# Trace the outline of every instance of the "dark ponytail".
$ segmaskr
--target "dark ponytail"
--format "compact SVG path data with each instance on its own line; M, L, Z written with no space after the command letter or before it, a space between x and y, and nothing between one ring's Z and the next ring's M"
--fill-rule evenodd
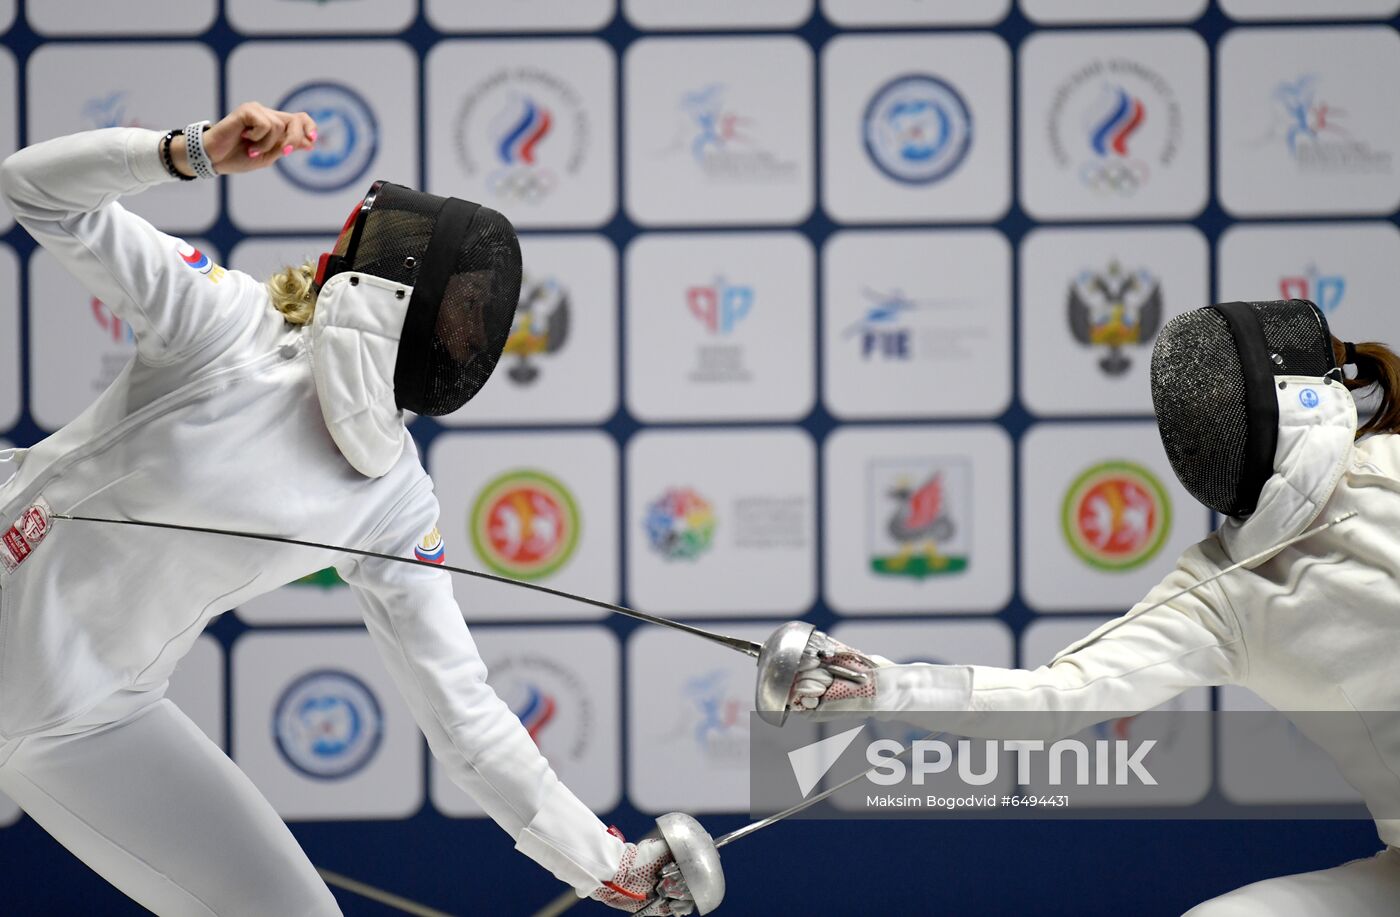
M1400 357L1387 346L1376 342L1366 342L1349 345L1333 337L1332 344L1335 360L1339 366L1349 363L1355 366L1355 378L1345 378L1346 388L1354 390L1375 387L1379 394L1379 404L1370 419L1358 429L1358 436L1373 433L1400 433Z

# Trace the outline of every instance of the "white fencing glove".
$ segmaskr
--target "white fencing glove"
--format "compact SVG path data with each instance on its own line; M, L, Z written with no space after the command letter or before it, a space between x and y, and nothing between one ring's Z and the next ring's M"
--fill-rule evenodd
M822 640L817 642L815 655L804 655L789 700L790 709L801 711L844 712L868 712L876 709L877 699L876 669L894 664L884 657L865 654L820 632Z
M590 897L616 909L647 917L682 917L693 913L694 905L689 892L679 875L661 876L662 869L674 859L667 844L662 839L644 839L639 843L626 845L617 873L608 881L591 893Z

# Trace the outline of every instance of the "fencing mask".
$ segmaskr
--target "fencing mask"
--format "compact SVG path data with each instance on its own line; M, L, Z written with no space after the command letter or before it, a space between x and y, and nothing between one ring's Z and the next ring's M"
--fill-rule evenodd
M405 444L404 411L437 416L456 411L484 386L500 357L513 320L521 282L521 256L515 230L506 218L492 209L455 198L445 198L378 181L349 217L332 251L321 256L316 278L318 297L311 328L312 365L324 417L338 447L356 469L373 478L386 473L397 460Z
M1322 377L1336 369L1328 326L1322 313L1312 302L1296 300L1219 304L1184 313L1167 323L1156 340L1151 363L1152 396L1161 439L1172 467L1185 489L1207 506L1229 517L1245 517L1254 512L1264 485L1273 474L1280 420L1277 377L1306 377L1324 386Z

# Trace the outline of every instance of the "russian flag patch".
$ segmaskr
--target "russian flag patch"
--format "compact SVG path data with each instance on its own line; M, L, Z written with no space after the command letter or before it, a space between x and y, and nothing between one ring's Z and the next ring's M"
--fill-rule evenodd
M420 561L436 564L442 564L445 559L445 546L438 527L434 527L414 548L414 556Z

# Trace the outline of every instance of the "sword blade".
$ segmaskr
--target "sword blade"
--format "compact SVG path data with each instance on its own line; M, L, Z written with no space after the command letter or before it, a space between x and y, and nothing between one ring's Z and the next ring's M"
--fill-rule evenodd
M526 582L467 568L347 547L266 534L141 520L122 520L53 512L51 518L72 521L143 527L258 540L366 557L453 572L476 578L531 590L600 608L626 617L683 632L723 646L756 659L761 652L762 644L714 632L612 603L582 596L539 584Z
M880 765L876 765L822 791L784 810L744 826L721 836L714 841L715 848L721 848L748 835L814 806L848 786L863 780L890 761L902 758L909 754L916 745L912 743L895 756L883 758ZM936 731L925 737L925 742L946 734L942 731Z
M1126 615L1111 627L1102 630L1093 640L1074 645L1067 652L1083 648L1122 624L1196 590L1236 570L1262 560L1282 549L1307 539L1355 517L1357 513L1353 511L1337 517L1324 525L1288 539L1227 567L1135 613ZM723 835L714 841L716 848L720 848L773 824L814 806L844 788L866 778L885 763L882 762L784 810ZM901 758L908 754L916 745L911 744L890 760ZM940 730L927 736L924 741L934 740L945 733Z

